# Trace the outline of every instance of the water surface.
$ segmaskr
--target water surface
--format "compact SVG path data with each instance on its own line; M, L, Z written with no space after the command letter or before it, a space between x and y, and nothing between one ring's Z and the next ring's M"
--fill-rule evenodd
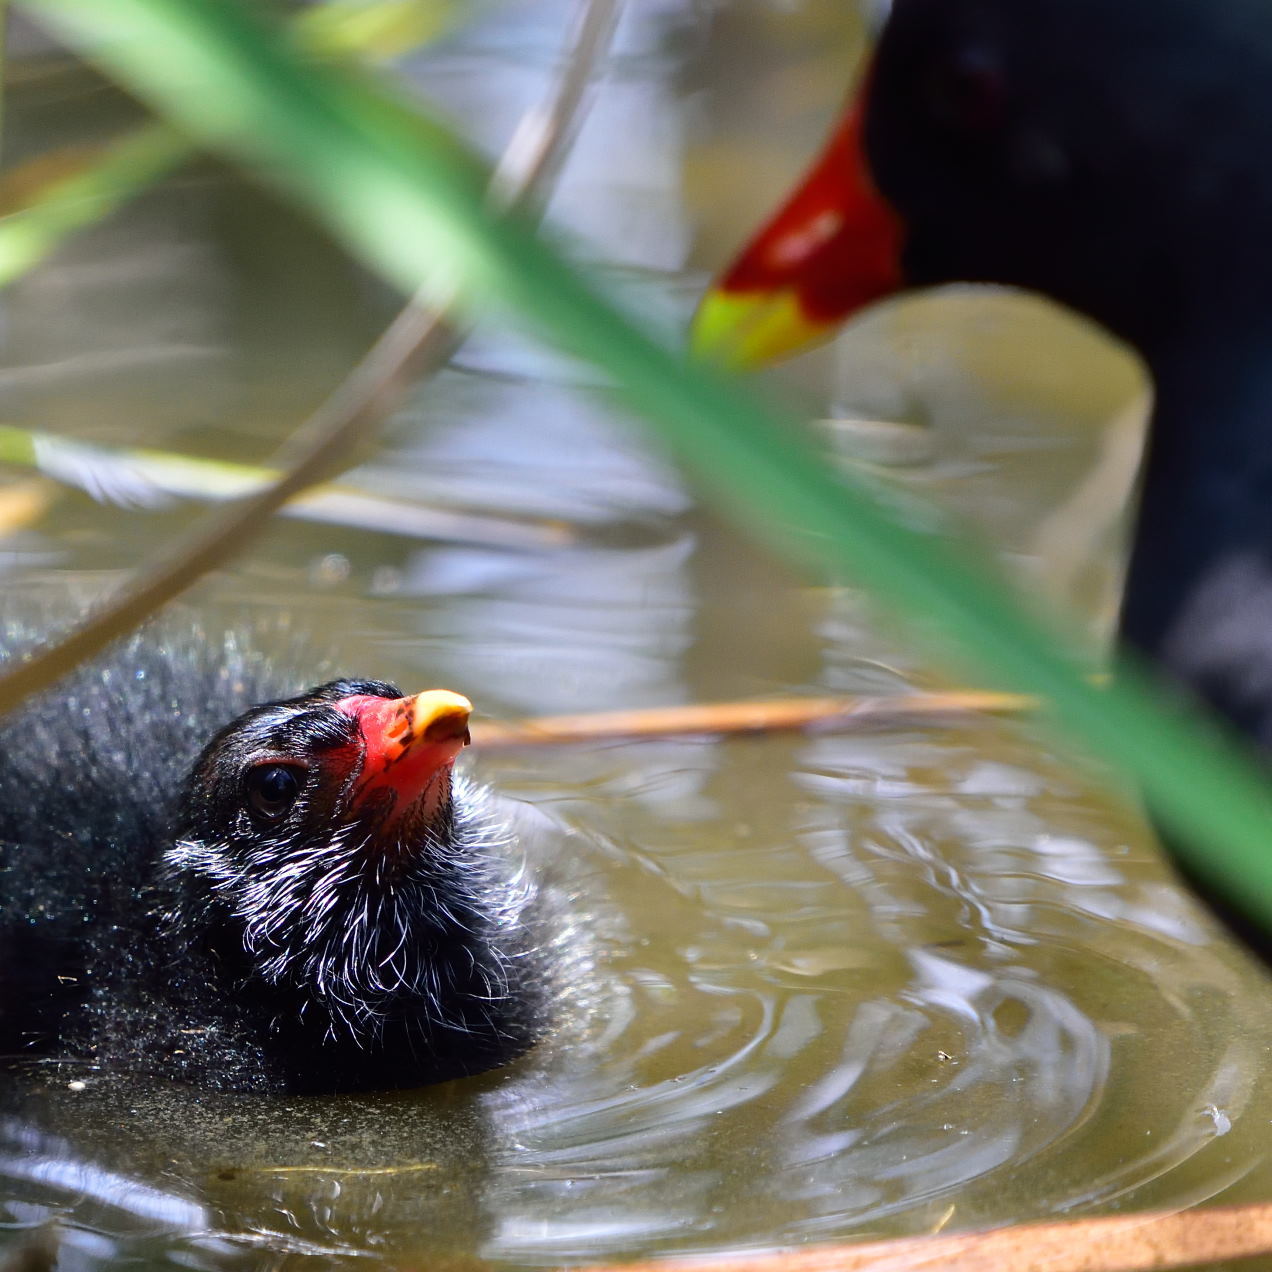
M829 736L667 740L470 756L469 764L505 797L537 806L570 869L561 917L590 966L552 1038L507 1071L416 1093L291 1101L201 1095L128 1076L52 1067L7 1082L0 1132L0 1230L11 1240L57 1216L74 1266L285 1267L385 1256L393 1266L516 1268L911 1233L1061 1215L1267 1196L1272 1006L1262 974L1223 939L1173 880L1137 814L1038 736L1002 722L961 720ZM771 695L902 691L943 681L853 587L810 587L707 512L637 426L585 391L591 375L492 323L415 396L354 480L367 491L563 522L569 542L501 549L287 521L189 601L213 625L281 604L353 673L455 687L492 718ZM7 295L0 358L0 408L10 420L82 439L252 459L269 454L386 319L392 300L270 197L206 162L77 241ZM643 1L630 7L595 104L548 211L574 252L652 321L676 330L706 278L809 152L861 43L847 5ZM771 384L821 418L868 414L926 427L916 462L877 475L943 507L1035 587L1078 606L1078 627L1106 628L1119 539L1116 499L1082 524L1085 555L1076 564L1048 556L1042 531L1090 470L1109 420L1141 390L1136 368L1092 334L1033 302L970 291L896 305L858 324L836 347L775 373ZM569 5L542 1L484 8L471 26L403 65L403 72L493 150L548 85ZM195 508L114 506L69 493L0 546L15 597L103 588L194 521ZM14 85L9 160L109 134L136 114L117 94L62 61L32 60ZM839 426L824 434L842 463L861 455L861 436Z

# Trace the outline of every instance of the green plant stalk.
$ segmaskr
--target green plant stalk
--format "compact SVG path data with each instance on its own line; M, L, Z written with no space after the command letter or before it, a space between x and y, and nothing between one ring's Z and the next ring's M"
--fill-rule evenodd
M749 394L661 347L600 299L545 244L513 221L493 221L484 211L482 166L438 125L414 118L397 102L365 79L306 64L226 0L25 0L29 9L55 21L72 41L193 135L244 160L309 204L370 264L404 289L452 290L473 308L496 302L528 318L561 346L601 366L720 503L802 563L874 590L948 656L951 647L997 686L1043 695L1050 713L1072 736L1137 779L1158 816L1174 830L1192 867L1272 929L1272 800L1260 766L1219 726L1152 695L1139 669L1122 663L1112 688L1093 690L994 578L956 547L900 523L874 494L832 474L791 423L772 415Z
M86 168L51 182L31 205L0 218L0 288L8 285L48 256L70 234L97 222L190 157L191 147L167 126L153 123L135 131L108 147L104 155Z
M406 53L441 36L456 19L460 6L456 0L334 0L325 0L320 4L302 11L292 20L291 29L307 52L323 57L354 56L392 57Z
M0 423L0 465L32 469L107 502L112 477L134 498L152 496L156 507L177 498L219 503L249 497L278 479L277 469L143 448L112 448ZM312 486L287 502L278 515L375 533L520 550L561 547L574 542L571 529L551 519L512 516L433 501L376 496L356 484L331 482Z
M150 123L132 131L107 147L102 156L71 175L51 181L30 204L0 217L0 288L7 286L48 257L66 237L99 221L192 158L196 148L192 141L165 123ZM353 4L348 0L332 0L299 13L288 28L296 42L308 52L326 56L379 56L404 51L440 33L453 15L449 0L387 0L371 5ZM3 119L3 36L9 0L0 0L0 125Z
M16 428L12 426L0 426L0 464L33 468L37 466L37 441L34 435L27 430Z

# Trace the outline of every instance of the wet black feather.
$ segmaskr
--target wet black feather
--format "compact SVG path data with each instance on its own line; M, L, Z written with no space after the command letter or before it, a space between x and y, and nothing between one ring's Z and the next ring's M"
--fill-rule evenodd
M525 921L534 897L488 796L472 783L457 777L450 809L393 854L371 849L365 827L325 819L309 790L283 825L263 829L243 813L239 761L264 733L276 744L321 750L347 741L351 722L328 705L351 692L399 696L396 687L375 681L335 682L303 700L289 697L304 680L279 671L234 635L217 640L195 630L139 635L0 725L0 1054L23 1059L50 1056L164 1074L220 1090L315 1092L412 1086L488 1069L527 1049L541 1028L544 998L540 969Z

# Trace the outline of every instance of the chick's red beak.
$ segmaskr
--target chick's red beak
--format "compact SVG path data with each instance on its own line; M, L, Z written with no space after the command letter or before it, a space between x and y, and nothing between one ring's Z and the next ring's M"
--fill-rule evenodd
M902 225L894 211L876 190L863 149L863 94L842 116L827 145L793 195L705 296L694 319L691 340L696 354L734 368L760 365L828 338L841 323L868 303L899 290L904 285L900 257L903 241Z
M351 696L336 703L336 708L358 720L365 745L361 774L356 778L350 804L356 812L380 810L387 821L395 822L409 812L427 822L449 800L451 768L461 749L470 742L468 724L472 706L468 699L446 690L429 690L410 697L387 699L370 695Z

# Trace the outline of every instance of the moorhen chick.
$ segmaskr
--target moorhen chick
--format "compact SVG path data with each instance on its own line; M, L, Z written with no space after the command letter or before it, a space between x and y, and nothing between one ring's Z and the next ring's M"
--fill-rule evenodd
M895 0L863 84L804 183L709 294L695 321L698 347L736 363L763 362L823 336L861 307L895 291L961 281L1004 284L1040 292L1090 317L1139 351L1154 379L1157 404L1144 464L1140 505L1121 617L1121 636L1266 749L1272 746L1272 258L1267 251L1272 199L1272 14L1259 0ZM1212 904L1268 959L1272 940L1212 897Z
M102 662L80 671L0 725L0 1050L8 1061L39 1057L164 1074L220 1091L329 1092L414 1086L489 1069L524 1051L539 1033L543 995L526 919L533 896L486 794L451 768L468 737L469 702L439 689L408 697L380 680L336 680L285 698L264 661L234 636L219 642L193 630L181 637L152 633L134 637Z

